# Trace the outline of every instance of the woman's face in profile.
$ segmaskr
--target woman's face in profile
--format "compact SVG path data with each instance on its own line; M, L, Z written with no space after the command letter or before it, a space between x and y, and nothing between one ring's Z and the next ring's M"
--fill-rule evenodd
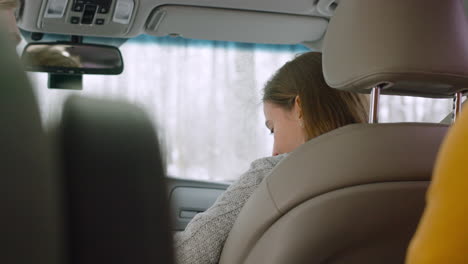
M300 122L300 112L299 107L297 104L289 111L273 103L265 102L264 105L264 113L266 121L265 123L267 127L274 136L273 155L274 156L290 152L305 142L305 132Z

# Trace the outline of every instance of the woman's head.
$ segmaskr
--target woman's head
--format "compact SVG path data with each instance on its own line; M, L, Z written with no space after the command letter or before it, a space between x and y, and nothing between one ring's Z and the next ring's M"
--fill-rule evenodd
M10 34L12 39L18 44L21 40L18 29L16 24L16 20L14 14L14 10L18 5L18 0L0 0L0 24L6 26L4 29L6 29L9 34Z
M345 125L356 123L365 123L368 119L368 96L334 89L328 86L323 78L321 53L309 52L297 57L280 68L265 86L263 98L267 126L275 135L273 155L290 152L303 143L313 138Z

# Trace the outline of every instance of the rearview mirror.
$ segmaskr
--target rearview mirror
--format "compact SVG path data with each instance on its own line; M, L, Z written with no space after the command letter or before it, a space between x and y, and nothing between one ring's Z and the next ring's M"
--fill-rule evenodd
M118 48L111 46L88 44L62 43L32 43L27 45L22 54L22 61L27 71L40 72L45 72L57 74L69 74L73 75L82 74L92 74L115 75L122 73L123 69L123 59L120 51Z

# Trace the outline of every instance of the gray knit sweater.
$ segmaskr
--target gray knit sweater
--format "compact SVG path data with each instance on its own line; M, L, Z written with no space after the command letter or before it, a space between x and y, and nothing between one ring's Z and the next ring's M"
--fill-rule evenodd
M260 183L287 154L277 156L262 158L251 163L249 170L245 173L225 191L207 211L196 215L183 232L179 232L175 234L175 247L176 259L178 264L196 264L201 263L205 264L218 263L224 243L242 207Z

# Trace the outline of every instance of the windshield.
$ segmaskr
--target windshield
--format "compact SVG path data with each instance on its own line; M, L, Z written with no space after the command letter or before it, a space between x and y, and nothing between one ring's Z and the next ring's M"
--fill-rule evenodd
M147 111L157 130L164 150L169 175L184 178L223 181L234 180L247 169L252 160L271 155L273 140L265 126L261 98L264 84L278 68L298 54L309 51L307 47L300 45L264 45L244 43L192 40L182 38L141 36L130 40L121 47L125 65L124 73L117 76L84 76L83 91L51 90L47 88L47 73L30 73L30 77L35 87L43 120L47 124L59 118L63 102L70 94L76 94L104 98L122 99L138 104ZM441 100L406 97L383 96L381 106L381 121L386 122L411 121L438 122L450 112L451 100Z

